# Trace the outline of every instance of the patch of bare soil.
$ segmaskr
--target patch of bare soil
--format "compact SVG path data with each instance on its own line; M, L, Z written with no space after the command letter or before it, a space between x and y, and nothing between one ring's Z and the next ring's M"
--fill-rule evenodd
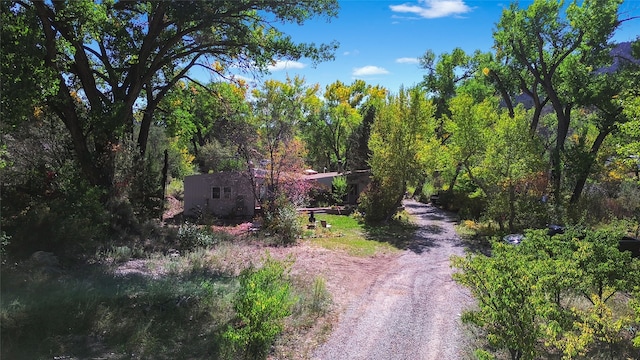
M465 249L454 231L455 219L453 215L430 205L407 201L404 207L417 218L419 228L407 249L401 253L381 255L367 258L355 257L342 252L323 249L304 241L292 247L270 247L245 236L245 240L219 251L225 252L219 265L236 272L252 262L257 262L267 252L276 259L293 258L292 276L311 284L316 277L323 277L334 302L330 311L304 330L285 334L286 342L277 347L273 359L436 359L441 360L470 358L470 351L460 318L463 309L473 304L473 298L450 277L453 272L449 265L450 255L463 255ZM226 229L236 235L247 234L250 223ZM130 263L121 271L145 272L144 264ZM170 215L178 214L178 204L172 203Z

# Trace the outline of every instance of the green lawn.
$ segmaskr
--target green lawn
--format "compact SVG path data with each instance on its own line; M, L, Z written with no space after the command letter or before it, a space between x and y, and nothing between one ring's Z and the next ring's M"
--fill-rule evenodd
M305 237L314 244L330 250L337 250L344 251L351 255L356 256L366 257L381 253L393 253L405 248L407 243L415 231L415 226L408 221L394 220L385 225L375 226L366 225L351 216L324 214L316 214L318 225L323 219L332 227L324 228L320 226L314 230L305 230ZM405 214L404 219L409 219Z

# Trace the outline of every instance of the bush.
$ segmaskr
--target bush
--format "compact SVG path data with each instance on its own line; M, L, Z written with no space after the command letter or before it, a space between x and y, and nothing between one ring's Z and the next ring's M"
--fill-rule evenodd
M224 338L230 341L233 351L240 354L246 359L265 359L271 346L276 338L284 329L283 319L291 314L291 309L295 301L291 295L291 282L289 278L291 263L285 263L274 260L268 254L261 269L249 267L240 274L240 288L234 300L234 308L236 312L236 323L224 333Z
M277 238L278 244L285 245L293 244L302 234L302 225L297 210L292 203L287 200L284 196L280 196L275 201L268 205L264 217L264 225L266 230L275 234Z
M343 203L348 192L348 185L347 180L345 176L338 176L333 178L332 185L332 194L333 200L335 204L339 205Z
M171 196L177 199L182 200L184 195L184 184L183 180L179 179L172 179L169 184L167 188L167 195Z
M48 198L34 198L24 205L24 210L7 221L3 218L3 229L12 238L11 243L7 245L6 250L12 255L23 257L40 250L54 252L60 255L64 253L91 252L96 245L100 243L108 232L109 217L101 202L102 191L96 187L90 187L78 183L75 187L61 190L61 195Z
M392 191L388 191L380 186L379 182L374 179L367 187L361 195L359 199L358 209L363 215L366 222L371 223L375 223L385 221L391 218L397 211L397 197Z
M0 262L3 264L7 263L6 262L6 248L10 243L10 241L11 237L2 231L0 231Z
M220 241L211 230L207 228L202 228L197 225L187 222L186 222L178 227L177 239L181 248L186 249L193 249L199 247L209 247L216 244Z

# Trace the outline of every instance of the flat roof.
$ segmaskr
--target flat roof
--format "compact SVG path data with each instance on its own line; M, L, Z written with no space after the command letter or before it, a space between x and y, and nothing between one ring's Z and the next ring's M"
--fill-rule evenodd
M326 173L320 173L308 175L304 175L304 178L307 179L311 179L315 180L319 179L330 178L342 175L342 173L336 172L328 172Z

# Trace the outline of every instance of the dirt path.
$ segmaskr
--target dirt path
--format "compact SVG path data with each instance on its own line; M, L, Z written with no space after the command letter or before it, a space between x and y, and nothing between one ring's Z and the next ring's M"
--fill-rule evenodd
M454 230L454 218L440 209L413 201L406 201L405 206L407 211L415 215L420 226L409 249L391 261L383 261L379 270L370 272L372 279L369 286L358 296L350 300L335 329L328 341L316 350L312 359L436 359L441 360L469 358L469 351L460 320L461 311L472 303L471 296L451 279L452 270L449 266L449 257L454 254L462 255L464 250Z

